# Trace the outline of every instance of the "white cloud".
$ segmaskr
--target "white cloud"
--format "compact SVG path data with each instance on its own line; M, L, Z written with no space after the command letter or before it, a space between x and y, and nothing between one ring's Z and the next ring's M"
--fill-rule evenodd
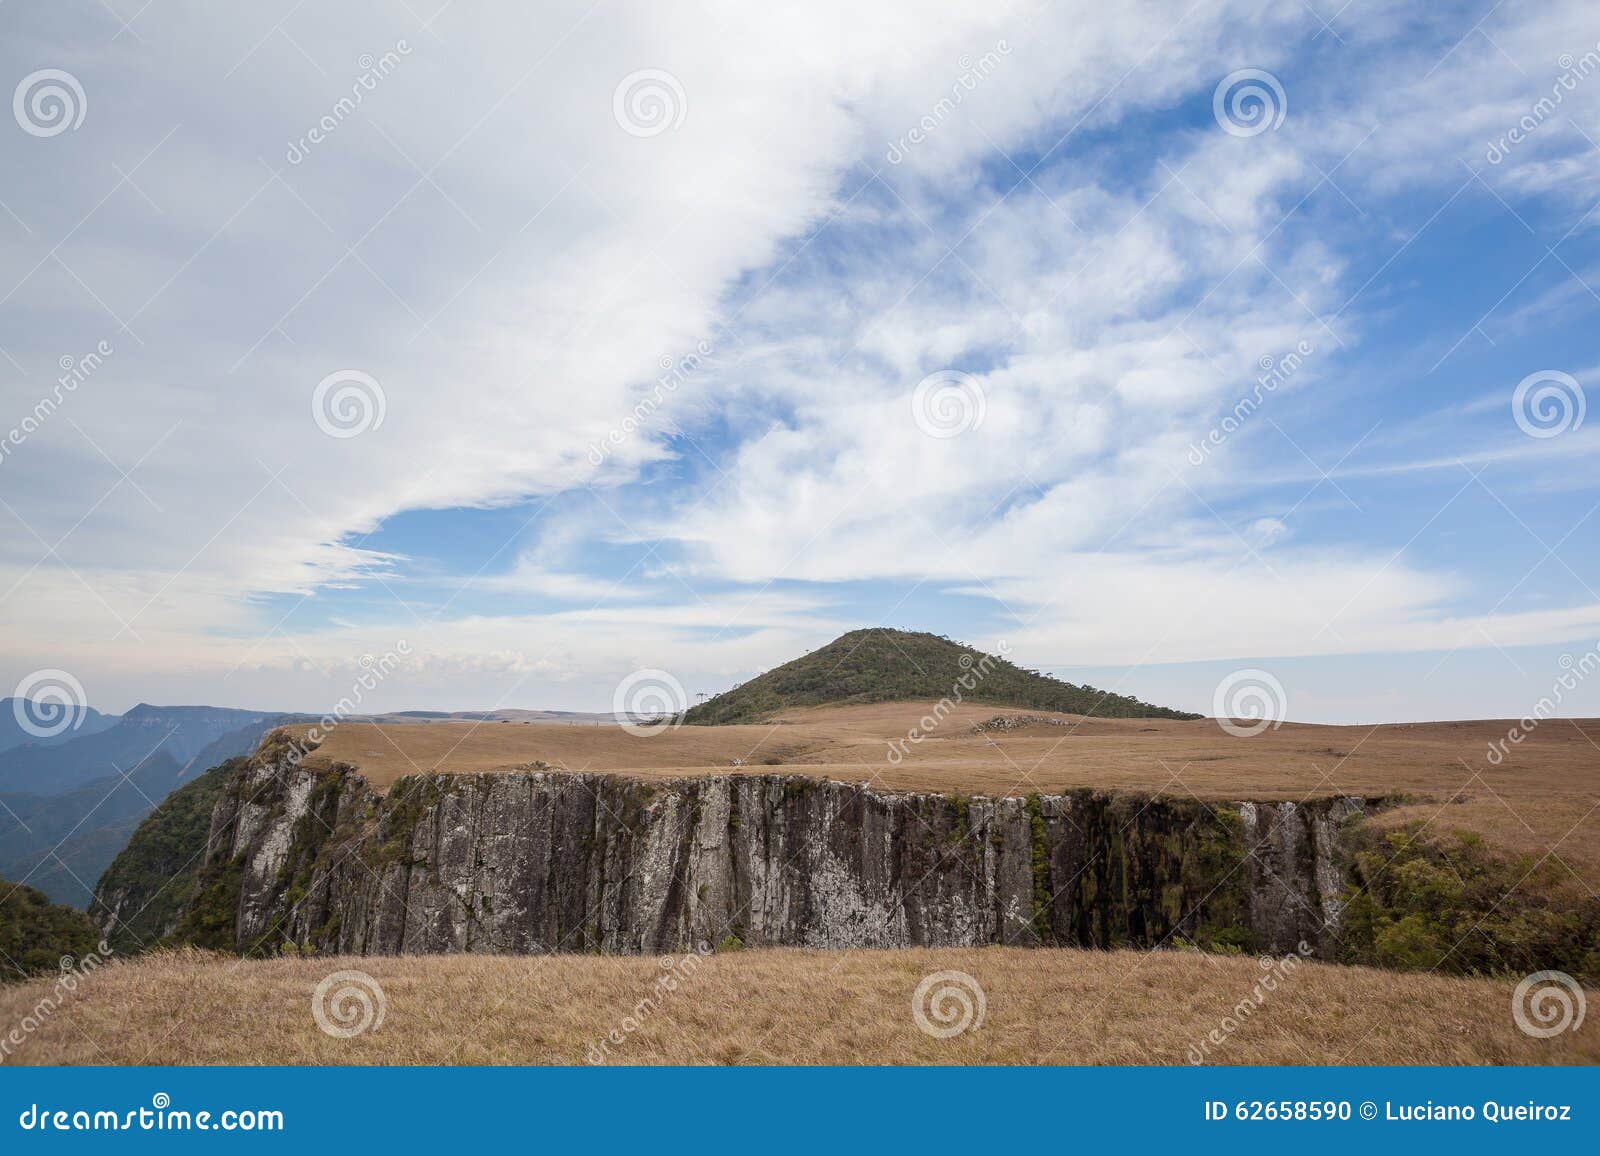
M115 43L52 10L3 51L22 72L55 61L78 72L92 103L83 129L51 140L4 134L8 205L27 227L0 218L0 252L17 277L4 347L24 370L3 385L7 413L23 414L50 388L58 359L108 337L116 353L0 466L0 627L11 664L82 666L134 697L141 676L194 698L219 671L261 695L289 695L299 661L321 670L429 618L402 559L369 551L363 538L401 510L492 505L594 487L603 495L671 457L662 429L710 440L704 486L640 488L617 517L552 516L539 541L474 582L483 595L603 602L594 613L492 615L467 599L427 628L417 705L482 705L520 678L584 679L660 651L716 671L749 670L839 624L825 595L778 594L769 580L924 579L993 596L1031 622L1029 638L1104 661L1355 650L1381 645L1451 645L1458 578L1392 559L1388 549L1307 545L1273 510L1226 522L1206 507L1259 479L1257 419L1198 471L1186 451L1253 386L1261 360L1310 341L1318 351L1284 393L1329 380L1340 348L1363 338L1359 307L1324 325L1351 295L1337 236L1280 226L1319 177L1359 144L1335 179L1359 201L1427 181L1515 116L1586 22L1578 4L1502 13L1452 51L1441 29L1414 50L1385 47L1400 14L1377 14L1341 31L1371 41L1371 69L1330 77L1304 69L1283 130L1247 140L1166 119L1235 67L1284 67L1317 24L1298 7L990 3L928 19L917 4L811 5L794 11L677 4L668 20L646 5L446 8L429 30L401 8L297 9L279 34L269 18L176 3L155 6ZM908 410L919 377L949 367L972 373L987 399L982 427L950 441L925 437ZM397 599L359 627L272 632L283 605L252 600L355 582ZM345 367L373 375L386 395L383 426L343 441L320 434L309 410L316 383ZM1490 182L1578 197L1592 179L1567 138L1542 128ZM680 127L639 138L612 120L617 82L643 68L670 71L687 102ZM588 451L626 418L668 361L710 337L716 353L597 466ZM283 153L352 89L359 57L406 41L409 51L338 128L292 165ZM583 568L585 543L661 539L664 548L625 583ZM1583 608L1493 619L1492 631L1541 641L1589 622ZM930 114L938 124L894 165L883 152ZM1600 107L1600 78L1589 79L1568 108ZM959 77L990 56L994 67L968 89ZM1504 50L1525 72L1490 66ZM1195 590L1211 610L1184 613Z

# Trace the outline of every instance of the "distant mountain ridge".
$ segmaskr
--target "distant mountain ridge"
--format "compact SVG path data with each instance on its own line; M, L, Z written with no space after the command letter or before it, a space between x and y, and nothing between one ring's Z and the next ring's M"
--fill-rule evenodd
M118 723L120 716L105 714L88 707L54 707L31 700L8 697L0 700L0 752L26 745L45 747L58 745L108 729ZM61 720L47 713L55 708L69 712ZM37 734L38 724L44 724L44 729L56 733ZM31 720L35 724L32 729L23 720Z
M48 745L27 744L0 751L0 792L57 794L97 778L129 772L160 749L182 766L226 733L282 716L276 713L204 706L157 706L141 703L114 720L111 726L86 734L78 733L69 741Z
M615 721L615 714L608 712L499 708L494 710L474 711L404 710L367 715L351 715L345 721L383 724L389 722L404 723L449 722L465 721L480 722L584 724L610 723Z
M272 728L307 716L196 706L162 707L142 703L121 716L110 716L114 725L54 746L24 745L0 752L0 876L27 882L57 902L86 907L99 877L126 844L141 820L176 789L208 769L254 749Z
M867 628L846 633L827 645L761 675L688 710L682 720L692 726L760 722L783 710L817 705L953 698L992 704L1103 717L1197 719L1200 715L1150 704L1133 697L1068 683L939 635L884 628Z

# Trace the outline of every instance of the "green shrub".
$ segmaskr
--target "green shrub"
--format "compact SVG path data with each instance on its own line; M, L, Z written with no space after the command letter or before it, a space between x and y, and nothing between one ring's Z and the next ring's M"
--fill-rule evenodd
M214 806L231 777L247 763L246 758L233 758L174 791L142 821L121 853L110 864L96 889L97 902L90 910L98 919L105 915L97 903L101 896L117 896L126 919L109 938L118 953L131 954L156 944L174 928L194 890L203 860Z
M1545 969L1560 970L1589 981L1600 979L1600 900L1574 887L1565 870L1551 860L1502 855L1474 835L1430 836L1419 821L1394 831L1363 825L1350 830L1351 856L1339 935L1345 961L1401 969L1477 975L1522 975Z
M35 974L58 972L63 958L69 956L75 960L97 950L101 935L83 911L50 902L47 896L32 887L0 880L0 982L18 981Z

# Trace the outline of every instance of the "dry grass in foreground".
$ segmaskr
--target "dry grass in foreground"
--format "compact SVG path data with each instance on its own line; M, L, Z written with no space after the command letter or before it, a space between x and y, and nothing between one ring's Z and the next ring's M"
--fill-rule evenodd
M878 952L750 951L677 962L678 991L656 989L670 959L573 956L517 957L451 956L249 961L189 951L147 957L102 968L27 1040L8 1062L58 1064L583 1064L590 1049L654 995L660 1001L612 1051L611 1062L631 1064L1175 1064L1223 1021L1266 972L1255 959L1187 954L986 948ZM1581 1030L1540 1041L1518 1031L1511 1014L1512 984L1303 963L1212 1053L1211 1063L1459 1064L1600 1063L1600 1017L1590 1016ZM913 994L924 977L941 969L965 971L981 985L988 1005L981 1026L949 1039L935 1039L919 1029L912 1015ZM351 1038L333 1038L318 1029L312 1014L313 991L327 975L342 968L367 972L383 990L386 1008L380 1027ZM50 980L0 989L0 1023L9 1031L50 991Z

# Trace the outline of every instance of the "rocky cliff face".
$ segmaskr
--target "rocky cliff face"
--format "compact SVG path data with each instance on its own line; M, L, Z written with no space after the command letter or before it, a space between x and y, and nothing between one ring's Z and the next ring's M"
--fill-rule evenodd
M184 923L241 952L272 952L289 945L322 953L505 952L593 951L664 954L699 943L820 948L1053 944L1104 947L1195 943L1260 951L1323 950L1337 916L1339 824L1375 799L1218 805L1093 792L997 799L880 792L858 785L771 773L651 781L553 772L411 777L380 796L350 767L308 771L271 742L225 787L213 814L204 868Z

